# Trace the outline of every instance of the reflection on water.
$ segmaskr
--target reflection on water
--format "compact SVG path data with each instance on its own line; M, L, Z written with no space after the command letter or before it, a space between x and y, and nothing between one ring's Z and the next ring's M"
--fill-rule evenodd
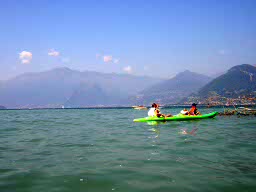
M195 136L198 129L199 128L195 128L195 127L190 131L188 131L187 128L181 129L181 132L178 133L185 135L186 135L190 134L189 135Z
M150 161L154 159L156 160L157 159L160 157L160 150L159 152L158 148L160 137L160 128L152 128L147 130L151 131L150 132L150 136L149 134L148 138L150 142L149 142L151 146L151 148L148 154L148 159L146 160Z
M197 129L199 128L195 127L190 131L186 128L182 128L180 132L179 133L179 134L186 135L190 135L195 136L197 131L199 130ZM145 123L149 124L148 125L152 126L156 126L164 124L168 123L167 122L159 121L150 121ZM150 130L157 133L159 136L160 130L161 129L157 129L153 128L152 129L148 129Z
M157 135L153 136L156 138L159 137L160 133L160 129L151 128L153 129L148 129L151 131L155 133Z
M149 125L150 125L154 126L162 124L166 124L166 121L147 121L149 122L145 122Z

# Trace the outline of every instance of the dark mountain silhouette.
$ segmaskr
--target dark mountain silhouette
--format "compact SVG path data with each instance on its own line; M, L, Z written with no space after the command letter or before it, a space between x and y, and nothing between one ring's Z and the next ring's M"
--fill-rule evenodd
M6 107L0 105L0 109L6 109Z
M256 91L256 67L253 66L248 64L243 64L241 65L235 66L228 70L228 72L216 78L207 84L198 91L198 96L202 98L206 98L211 96L212 93L217 94L221 96L233 98L239 97L237 96L249 95L255 91Z
M72 102L76 105L80 103L86 105L81 101L87 99L95 105L100 105L105 102L105 97L101 97L98 95L107 95L111 98L124 98L137 93L145 88L161 81L161 79L123 74L107 74L96 72L87 71L83 72L78 71L67 68L57 68L52 70L38 73L26 73L9 80L0 83L0 104L9 108L30 107L59 107L67 103L73 106ZM92 99L86 98L86 96L91 97L92 93L99 96L94 98L93 103ZM75 98L80 99L80 101L75 101ZM81 93L80 97L77 93ZM81 98L83 94L85 98ZM109 100L109 104L111 104L111 100ZM88 91L88 93L84 93Z
M178 74L174 77L168 80L163 81L150 87L146 89L141 92L136 97L132 97L131 100L132 103L142 104L148 105L153 102L158 102L162 103L175 104L185 97L189 96L191 93L196 92L203 86L208 83L211 79L210 77L193 72L187 70Z

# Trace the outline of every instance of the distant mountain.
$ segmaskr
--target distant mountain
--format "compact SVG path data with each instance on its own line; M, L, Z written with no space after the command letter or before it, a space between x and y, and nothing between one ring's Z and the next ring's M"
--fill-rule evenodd
M6 107L0 105L0 109L6 109Z
M47 107L56 106L60 105L68 99L76 88L80 78L80 74L78 71L74 71L67 68L61 68L45 72L37 73L26 73L15 78L10 80L6 81L0 90L0 99L4 105L9 108L30 107Z
M84 105L82 106L95 105L100 105L106 102L106 95L110 98L108 103L113 104L113 98L126 98L130 95L135 94L149 86L150 86L163 80L160 79L148 77L142 77L125 74L110 74L88 71L82 72L65 68L57 68L52 70L38 73L26 73L6 81L0 82L0 100L1 104L9 108L32 107L59 107L66 103L71 106ZM96 96L92 100L92 94Z
M114 102L111 98L99 85L95 84L90 84L82 83L80 87L75 91L65 104L65 106L74 107L94 106L108 105L112 104L114 104L110 102Z
M136 96L131 98L131 103L142 104L147 105L153 102L158 102L167 104L175 104L185 97L189 96L191 93L196 92L203 86L208 83L211 79L210 77L200 74L186 70L186 71L180 73L175 76L175 77L168 80L163 81L148 88L142 91L137 95Z
M256 67L248 64L244 64L236 66L228 70L228 72L216 78L207 84L198 91L198 96L202 98L206 98L211 96L213 94L217 94L221 96L233 98L244 95L248 95L256 91Z

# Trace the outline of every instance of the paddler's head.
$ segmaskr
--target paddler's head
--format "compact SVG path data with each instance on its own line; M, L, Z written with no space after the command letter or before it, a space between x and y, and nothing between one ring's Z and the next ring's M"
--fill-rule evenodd
M196 108L196 105L198 104L194 103L193 103L191 107L194 108Z
M155 103L153 103L152 106L153 108L157 108L157 104Z

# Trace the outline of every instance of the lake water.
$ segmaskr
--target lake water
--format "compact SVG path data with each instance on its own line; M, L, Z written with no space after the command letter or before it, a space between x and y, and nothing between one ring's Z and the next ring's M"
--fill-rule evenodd
M159 192L176 191L228 191L232 192L251 191L256 192L256 117L218 116L213 119L208 119L193 121L171 122L156 124L134 123L132 119L146 116L148 111L129 109L54 109L50 110L0 110L0 192L17 192L84 191L102 192L109 191L135 192L139 191L144 192L155 191ZM161 109L162 112L175 114L179 112L181 108ZM214 111L223 111L223 109L211 108L199 110L203 113Z

